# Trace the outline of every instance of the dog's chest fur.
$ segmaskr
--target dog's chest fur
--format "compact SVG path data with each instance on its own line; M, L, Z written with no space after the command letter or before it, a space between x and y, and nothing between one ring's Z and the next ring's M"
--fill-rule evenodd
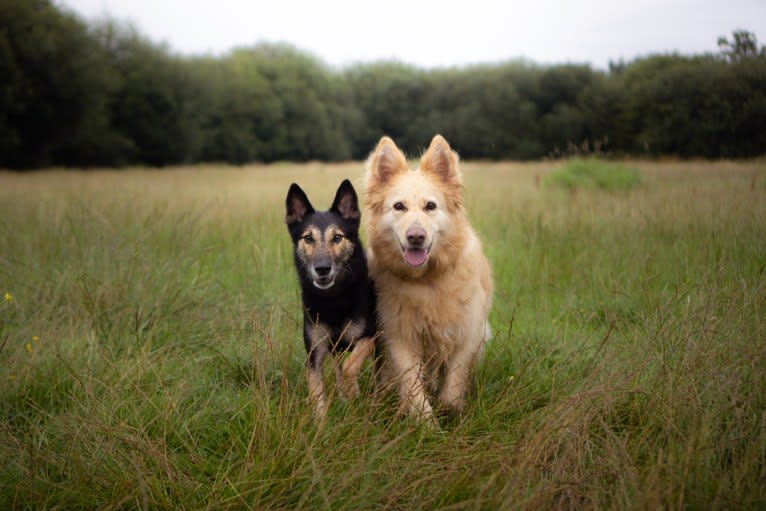
M342 324L331 324L323 322L312 317L311 320L304 322L305 333L314 347L324 344L326 344L331 352L342 352L351 348L356 340L372 335L368 328L367 321L363 318L358 318L355 320L349 320Z

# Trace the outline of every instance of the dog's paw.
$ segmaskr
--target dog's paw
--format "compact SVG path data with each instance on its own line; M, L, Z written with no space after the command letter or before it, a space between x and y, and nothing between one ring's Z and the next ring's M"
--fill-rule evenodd
M439 406L440 412L444 413L461 414L465 408L466 404L465 400L462 395L455 395L442 392L439 398Z
M341 377L336 384L341 395L345 400L350 401L356 399L360 394L360 387L358 381L354 378L345 378Z

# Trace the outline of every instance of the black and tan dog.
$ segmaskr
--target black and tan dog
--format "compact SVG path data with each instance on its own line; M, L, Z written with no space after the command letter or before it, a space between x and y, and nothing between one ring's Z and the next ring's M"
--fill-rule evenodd
M355 190L348 180L344 180L338 188L333 204L328 211L315 211L303 190L295 183L290 186L286 200L286 222L294 247L294 260L301 287L304 312L304 342L307 352L307 374L309 393L317 417L324 420L327 410L321 366L327 354L333 355L338 387L344 397L351 398L359 394L358 376L364 361L374 352L376 328L375 319L375 295L372 283L369 279L366 259L358 234L361 215ZM340 367L334 357L350 352Z

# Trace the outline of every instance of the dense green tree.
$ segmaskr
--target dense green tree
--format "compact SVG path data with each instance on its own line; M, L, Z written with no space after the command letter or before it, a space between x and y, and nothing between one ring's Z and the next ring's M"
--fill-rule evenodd
M725 157L752 156L764 152L763 134L766 123L763 88L766 83L766 59L757 59L752 62L739 62L731 65L711 57L695 57L668 56L649 58L635 63L626 70L626 82L629 114L632 121L630 128L635 137L634 142L627 150L647 152L653 154L674 154L684 156Z
M109 133L108 93L113 85L105 65L105 56L85 24L72 15L58 9L45 0L3 0L0 4L0 135L0 165L19 168L57 164L92 164L108 155L120 141Z
M311 159L342 159L350 157L350 146L345 137L342 112L340 106L342 99L336 96L337 92L330 72L316 59L285 45L261 45L249 51L253 59L252 63L269 81L274 95L281 102L283 118L281 123L279 137L273 141L273 153L269 159L291 159L303 161Z
M380 63L356 65L346 70L343 75L350 87L353 104L362 113L364 125L360 131L351 134L352 150L355 157L362 157L367 155L381 134L389 134L405 152L416 153L426 141L412 139L412 122L428 114L426 105L427 99L426 73L411 66L395 62L378 62Z
M163 165L186 161L190 152L190 133L196 130L195 124L188 119L191 89L194 85L181 59L171 57L164 47L154 45L140 36L131 27L121 27L107 22L98 33L102 48L107 52L109 69L112 75L117 77L117 87L108 95L112 129L123 139L128 141L122 153L115 156L115 163L140 162L152 165Z

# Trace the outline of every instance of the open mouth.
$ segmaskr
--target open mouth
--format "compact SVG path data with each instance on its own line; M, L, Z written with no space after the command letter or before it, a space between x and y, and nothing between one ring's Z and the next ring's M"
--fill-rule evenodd
M334 277L318 277L313 279L313 285L321 290L326 290L333 286L334 282Z
M428 259L430 251L429 248L415 247L403 247L403 255L405 262L409 265L413 267L418 267L424 264Z

